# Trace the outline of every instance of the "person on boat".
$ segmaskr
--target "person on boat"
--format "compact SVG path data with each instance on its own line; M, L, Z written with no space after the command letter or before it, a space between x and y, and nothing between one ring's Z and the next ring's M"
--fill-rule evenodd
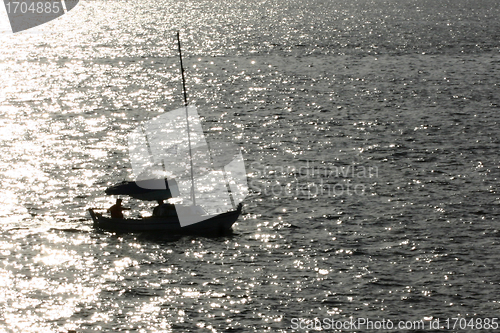
M176 214L176 212L175 205L168 202L162 207L164 208L163 213L164 215L162 216L175 216Z
M164 200L157 200L158 206L156 206L153 210L153 216L157 217L162 216L164 216L165 209L165 205L163 201Z
M130 208L126 208L122 206L121 207L122 199L117 199L115 204L108 209L107 211L111 213L111 218L124 218L122 211L125 210L130 210Z
M169 203L164 203L163 200L157 200L158 206L156 206L153 210L153 216L158 217L163 217L168 216L175 215L175 207L173 204Z

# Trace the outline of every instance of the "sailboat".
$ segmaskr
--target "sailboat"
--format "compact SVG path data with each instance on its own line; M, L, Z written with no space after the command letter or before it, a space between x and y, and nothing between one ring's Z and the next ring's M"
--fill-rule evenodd
M240 148L228 143L217 141L208 143L204 134L200 118L196 106L188 105L179 33L177 37L181 68L182 83L185 103L183 107L162 114L138 126L128 135L129 153L135 180L121 183L109 187L105 193L109 195L127 195L142 200L171 200L176 212L167 216L154 216L146 218L109 218L89 209L95 227L111 231L126 232L155 231L165 231L173 233L188 233L219 234L229 232L241 213L242 202L248 193L244 161Z

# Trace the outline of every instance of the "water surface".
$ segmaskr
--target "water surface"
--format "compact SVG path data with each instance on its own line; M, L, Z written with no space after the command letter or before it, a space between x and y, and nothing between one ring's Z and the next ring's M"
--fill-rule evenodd
M496 1L359 0L353 1L163 1L131 2L126 1L83 1L72 12L39 28L45 33L0 36L0 180L2 184L0 211L0 327L6 332L57 332L74 329L80 332L204 332L291 332L291 318L356 318L418 320L454 317L476 318L493 317L499 313L499 197L500 45L499 7ZM221 238L119 235L93 230L86 208L111 206L113 200L102 193L108 185L130 177L126 135L140 122L183 105L175 37L177 29L182 32L189 99L198 106L208 136L228 140L243 147L251 191L233 236ZM153 204L127 200L133 216L150 211Z

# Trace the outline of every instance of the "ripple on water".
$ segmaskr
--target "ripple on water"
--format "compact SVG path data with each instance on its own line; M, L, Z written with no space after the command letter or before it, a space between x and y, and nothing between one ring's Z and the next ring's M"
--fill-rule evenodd
M0 302L3 309L1 329L14 332L93 331L185 332L198 331L289 332L292 318L357 317L418 320L462 316L493 317L498 311L498 228L495 223L499 214L498 105L499 44L492 31L498 31L498 7L494 1L431 2L426 0L378 3L362 0L351 2L204 1L189 3L166 0L133 3L92 1L81 4L63 19L65 31L56 30L57 20L41 27L47 34L3 36L0 54L0 177L3 194L0 198ZM181 105L179 70L173 32L180 29L183 42L190 100L198 105L208 136L230 140L243 147L251 191L233 235L219 238L131 235L117 235L93 230L85 208L109 206L114 199L102 196L107 185L130 177L126 135L138 123ZM151 204L127 200L135 212L151 212Z

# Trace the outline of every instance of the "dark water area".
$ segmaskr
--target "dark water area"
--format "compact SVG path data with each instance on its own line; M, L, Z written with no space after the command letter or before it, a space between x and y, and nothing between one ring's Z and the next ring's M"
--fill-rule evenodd
M40 32L0 36L0 183L0 330L7 332L271 332L314 331L306 326L316 319L358 319L423 322L426 326L412 331L485 331L476 324L499 316L500 202L499 186L500 170L500 8L496 1L359 0L353 1L135 1L83 1L66 16L41 26ZM87 207L109 207L115 199L104 195L105 187L131 177L126 135L141 122L183 105L175 33L181 31L189 99L197 105L208 137L234 142L243 148L250 192L232 236L210 238L193 236L116 234L93 230ZM150 212L153 204L125 198L130 217ZM447 318L474 319L474 326L444 327ZM369 331L362 327L330 331ZM429 329L438 318L442 328Z

